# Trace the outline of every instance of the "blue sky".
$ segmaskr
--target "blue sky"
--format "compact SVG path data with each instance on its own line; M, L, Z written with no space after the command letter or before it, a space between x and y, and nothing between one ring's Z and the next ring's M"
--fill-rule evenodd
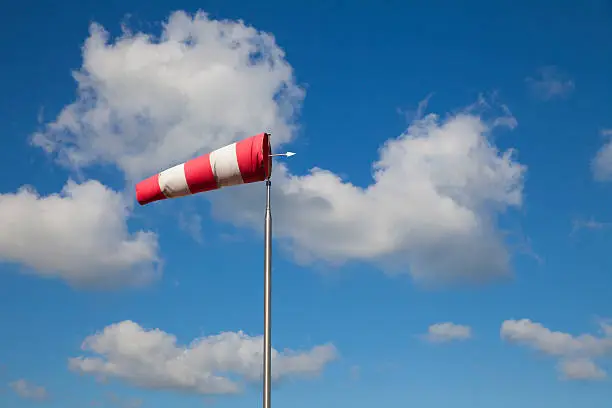
M612 6L607 1L467 2L386 2L117 1L7 4L1 16L0 134L2 138L0 197L0 403L4 407L140 407L192 406L245 407L260 403L257 352L262 331L263 184L244 186L139 207L134 200L133 183L162 169L246 136L271 130L276 151L291 150L299 154L275 165L273 207L275 227L273 347L303 353L300 361L291 361L291 351L278 359L274 406L431 407L604 407L611 398L612 314L609 246L612 182ZM228 395L202 376L210 372L242 390Z

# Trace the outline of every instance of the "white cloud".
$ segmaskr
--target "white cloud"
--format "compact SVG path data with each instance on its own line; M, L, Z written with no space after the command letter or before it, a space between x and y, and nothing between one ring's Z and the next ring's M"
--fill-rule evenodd
M552 331L539 323L535 323L528 319L520 320L508 320L503 322L501 329L501 334L503 338L512 342L521 343L548 354L559 356L589 355L596 356L612 351L612 337L597 337L590 334L583 334L576 336L567 333L556 331Z
M240 332L226 332L211 336L197 339L187 346L178 345L176 337L158 329L147 330L132 321L125 321L105 327L103 331L86 338L81 348L99 355L95 357L80 357L70 359L69 366L72 370L85 374L95 375L103 378L114 377L144 388L184 391L202 394L220 394L235 393L241 391L241 381L253 381L259 379L262 371L262 359L263 341L262 337L252 337ZM285 350L281 352L273 350L273 376L274 380L298 376L314 376L319 374L327 364L338 357L334 345L326 344L304 351Z
M202 217L198 214L190 212L188 213L183 213L183 212L179 214L178 223L179 227L185 232L191 236L198 244L203 244L204 240L202 232Z
M601 368L597 367L593 361L587 358L577 358L575 359L562 360L559 364L558 368L564 378L570 380L600 380L605 378L608 376Z
M48 398L48 393L46 389L42 386L38 386L29 382L24 379L19 379L19 380L9 383L10 388L18 395L25 399L29 399L33 400L40 401L44 400Z
M599 322L603 335L599 337L588 334L583 334L576 336L564 332L552 331L539 323L535 323L528 319L508 320L502 323L500 334L503 339L513 343L520 344L558 358L561 360L558 367L565 379L599 379L605 377L606 373L600 368L595 365L594 359L612 355L612 327L605 321Z
M574 81L568 78L567 74L563 73L558 67L552 66L548 66L538 69L538 74L535 78L531 77L527 78L526 81L534 95L542 99L547 100L564 97L568 96L575 88Z
M205 13L190 15L180 11L172 14L164 25L162 37L158 39L143 33L132 33L126 30L122 36L113 41L100 25L92 24L89 37L83 48L83 65L73 76L78 84L78 99L63 110L54 122L32 137L33 144L58 153L62 162L78 168L97 162L113 163L123 170L130 181L155 173L173 164L220 147L234 140L272 129L275 143L291 140L293 132L293 116L305 93L294 82L292 68L285 60L284 51L277 46L273 37L241 22L209 19Z
M424 336L426 340L436 343L448 342L458 340L466 340L472 338L472 330L470 326L456 324L451 322L445 322L443 323L439 323L429 326L427 334Z
M598 181L612 181L612 130L602 130L602 135L608 139L599 150L596 154L591 163L591 167L594 177Z
M287 238L302 260L321 260L338 263L354 260L371 261L384 266L390 271L410 272L416 280L426 283L463 279L481 281L509 274L509 256L501 233L496 226L496 217L508 207L519 207L522 202L523 178L526 168L514 160L512 150L500 152L488 139L491 127L478 116L463 113L441 120L434 114L416 121L398 138L388 140L380 150L380 157L373 167L373 183L364 188L353 185L331 172L316 167L304 176L291 175L284 165L276 165L273 177L273 211L275 236ZM261 204L263 199L261 186L248 185L212 197L215 215L239 224L261 229Z
M60 193L42 197L30 188L24 187L15 193L0 194L0 261L22 264L27 268L26 272L45 277L60 278L76 286L110 286L143 284L156 277L157 247L157 238L153 233L141 231L129 235L126 220L128 214L124 201L120 194L95 181L88 181L82 184L69 181Z
M591 217L590 219L585 219L577 218L572 221L572 234L582 229L593 230L599 230L610 227L612 224L608 222L603 222L596 220Z
M520 207L522 200L523 178L526 168L517 162L511 150L499 151L488 137L495 126L516 127L516 121L504 106L504 115L490 122L467 111L442 120L433 114L417 119L400 137L386 141L373 168L373 182L366 188L358 187L323 169L315 168L305 176L294 175L280 164L273 175L275 235L291 245L301 260L321 260L339 264L350 260L374 262L389 271L410 272L420 283L470 279L477 282L510 274L509 254L495 219L509 207ZM33 138L33 143L53 151L73 166L84 167L95 162L113 163L125 172L128 180L148 175L193 156L219 147L232 140L270 129L275 143L289 142L294 134L292 122L304 92L295 84L291 66L285 61L284 54L271 37L239 22L210 20L204 13L192 17L180 11L171 16L159 41L144 34L126 33L111 43L100 26L94 25L84 48L82 70L75 76L79 86L79 100L65 108L56 120ZM261 185L247 185L210 195L216 214L237 224L261 228Z

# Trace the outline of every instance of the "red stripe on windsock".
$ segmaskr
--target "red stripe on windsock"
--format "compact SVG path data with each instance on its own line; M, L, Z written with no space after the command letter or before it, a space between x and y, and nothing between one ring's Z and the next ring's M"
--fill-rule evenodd
M162 192L159 185L159 173L140 182L136 186L136 196L137 200L140 205L144 205L156 201L161 200L166 198Z
M228 186L265 180L270 176L271 168L269 135L265 132L238 142L219 149L188 161L182 165L175 166L140 182L136 186L136 197L139 204L144 205L155 201L208 191L217 189L221 186ZM233 152L235 146L235 157Z
M269 136L266 132L261 134L245 139L236 143L236 151L237 159L241 175L244 183L248 183L262 181L269 177L271 165L266 166L269 161L270 146L269 145Z
M192 194L213 190L218 188L217 182L213 173L210 162L210 154L206 154L186 162L184 168L187 184Z

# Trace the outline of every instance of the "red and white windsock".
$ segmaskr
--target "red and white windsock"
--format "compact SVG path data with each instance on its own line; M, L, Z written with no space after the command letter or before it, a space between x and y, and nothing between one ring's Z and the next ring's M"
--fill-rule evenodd
M268 133L262 133L231 144L163 171L138 183L136 187L136 197L139 204L144 205L155 201L189 195L235 185L267 180L271 173L271 149Z

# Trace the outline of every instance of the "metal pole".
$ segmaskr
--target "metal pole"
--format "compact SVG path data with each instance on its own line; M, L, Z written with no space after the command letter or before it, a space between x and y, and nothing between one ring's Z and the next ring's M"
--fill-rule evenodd
M266 201L265 224L265 241L264 264L264 349L263 358L264 362L263 375L263 408L271 408L271 315L271 287L272 273L271 269L272 231L272 222L270 204L270 195L271 183L269 179L266 180Z

